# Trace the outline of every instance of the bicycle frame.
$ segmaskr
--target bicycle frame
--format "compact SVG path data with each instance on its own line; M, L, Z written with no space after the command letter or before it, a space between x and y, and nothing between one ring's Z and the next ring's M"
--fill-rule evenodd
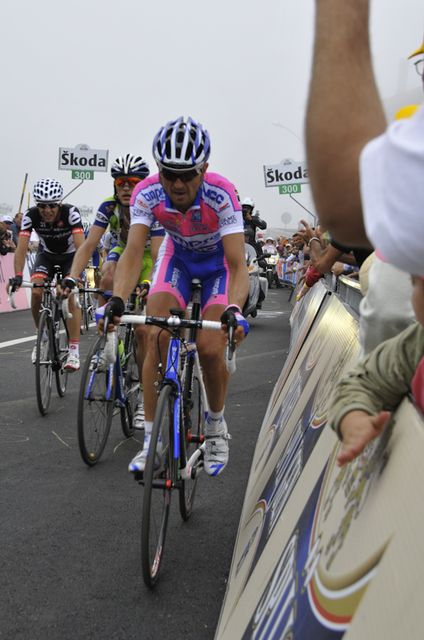
M108 374L108 384L105 397L106 402L113 401L117 407L122 408L125 406L126 397L124 391L122 367L119 354L117 354L114 363L107 364ZM84 398L88 400L90 397L95 377L97 372L92 370ZM113 381L115 377L116 385L113 389Z
M208 407L206 393L201 372L200 362L195 342L196 328L207 328L216 330L221 328L221 322L194 319L186 320L174 315L168 318L123 315L121 323L148 324L172 328L172 334L168 347L165 374L160 386L170 385L173 389L174 398L173 413L173 449L172 456L175 461L180 460L179 472L182 479L192 478L193 472L197 473L201 468L198 459L203 455L204 445L202 444L192 455L188 461L186 458L185 441L181 431L182 419L182 388L181 384L182 362L184 357L194 360L193 365L196 370L201 388L202 399L207 413ZM180 334L181 328L190 328L190 338L186 341ZM186 354L181 354L184 348Z

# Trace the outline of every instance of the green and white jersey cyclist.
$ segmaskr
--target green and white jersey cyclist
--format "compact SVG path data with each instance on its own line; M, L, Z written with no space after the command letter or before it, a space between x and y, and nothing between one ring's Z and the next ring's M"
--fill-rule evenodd
M115 244L109 252L107 258L102 267L102 277L100 283L100 288L105 291L113 289L113 279L117 263L126 245L130 221L129 207L132 193L135 186L149 175L149 167L142 157L128 154L116 159L111 168L111 175L114 180L114 195L102 202L98 210L93 224L85 241L75 255L70 276L75 281L85 267L107 229L113 234ZM146 255L140 266L139 282L149 279L152 268L165 232L162 226L158 225L152 231L146 245Z

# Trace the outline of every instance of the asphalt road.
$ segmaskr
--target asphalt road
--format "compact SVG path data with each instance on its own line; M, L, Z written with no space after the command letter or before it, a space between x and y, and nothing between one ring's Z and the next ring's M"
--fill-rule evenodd
M145 587L141 577L139 536L142 490L127 471L128 462L141 446L134 439L124 440L117 415L114 421L107 447L99 464L90 470L79 457L76 433L76 420L79 374L73 374L64 399L53 396L48 416L41 418L37 409L33 367L29 359L34 340L5 347L3 342L34 335L29 311L0 315L0 509L0 638L17 640L82 639L213 639L224 595L246 485L256 440L271 392L286 357L289 339L289 317L288 290L271 290L262 311L252 323L249 337L239 349L237 371L232 379L226 406L226 417L232 437L229 466L219 478L200 477L193 516L186 524L179 518L177 494L174 500L160 579L153 593ZM82 337L82 355L86 352L95 332Z

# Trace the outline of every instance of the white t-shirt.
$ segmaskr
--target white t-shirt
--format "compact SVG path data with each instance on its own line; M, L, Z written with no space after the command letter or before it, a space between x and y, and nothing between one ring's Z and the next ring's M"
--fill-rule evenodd
M361 154L360 165L360 181L364 220L367 236L380 256L386 261L411 274L424 276L424 109L420 108L412 118L395 122L389 126L385 133L368 143Z

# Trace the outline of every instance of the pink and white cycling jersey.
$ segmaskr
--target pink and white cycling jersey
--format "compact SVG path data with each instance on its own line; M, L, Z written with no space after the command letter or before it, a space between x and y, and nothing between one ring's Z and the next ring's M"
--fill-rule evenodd
M148 177L135 187L132 196L130 208L131 214L131 224L144 224L150 228L155 222L159 222L164 228L175 244L176 249L202 254L208 254L222 250L221 238L226 235L236 233L243 233L243 222L241 210L234 186L224 177L215 173L205 173L204 181L191 208L183 216L172 204L159 181L159 174Z

